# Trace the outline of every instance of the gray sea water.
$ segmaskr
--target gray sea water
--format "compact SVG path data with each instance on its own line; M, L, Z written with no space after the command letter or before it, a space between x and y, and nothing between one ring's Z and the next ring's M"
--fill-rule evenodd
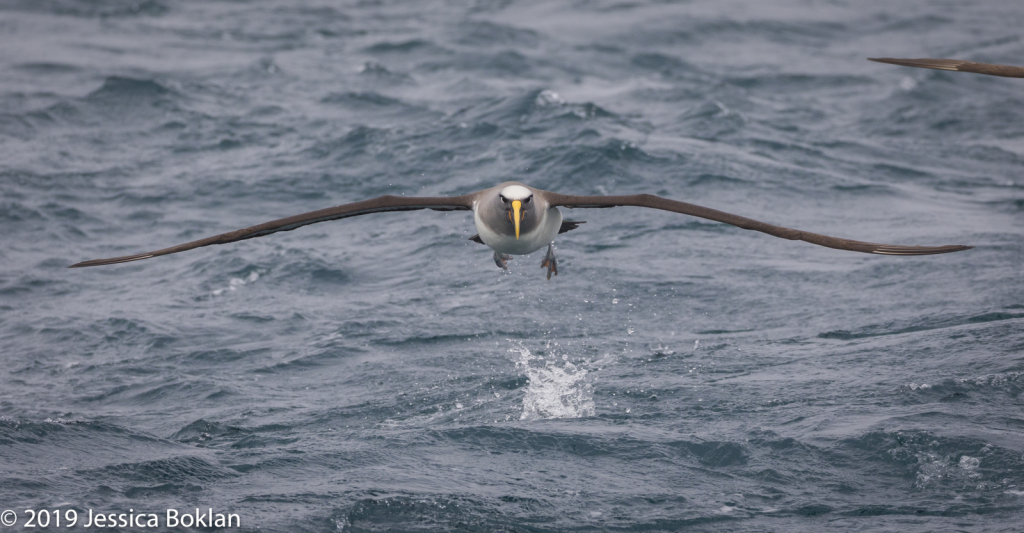
M1021 531L1024 525L1024 81L881 65L865 57L946 57L1024 65L1024 8L1019 1L963 3L930 1L327 1L7 0L0 7L0 510L15 510L20 531L29 510L161 514L167 509L238 514L244 531ZM572 194L656 193L789 227L874 242L977 247L951 255L903 258L836 251L669 213L627 208L569 212L588 224L557 239L561 274L546 282L539 252L497 270L488 249L466 239L475 233L470 213L411 212L371 215L125 265L69 270L76 261L146 251L324 207L383 195L457 195L510 180Z

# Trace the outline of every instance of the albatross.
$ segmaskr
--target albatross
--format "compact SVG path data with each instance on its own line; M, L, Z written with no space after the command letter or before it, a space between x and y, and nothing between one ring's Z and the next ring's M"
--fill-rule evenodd
M645 207L694 216L764 233L789 240L798 240L835 249L885 255L909 256L939 254L962 251L973 247L958 245L932 246L910 246L872 243L827 236L774 225L705 207L648 194L609 196L589 196L567 195L535 188L516 182L505 182L494 187L459 196L445 197L410 197L389 195L305 213L162 249L133 255L85 261L69 266L75 268L124 263L181 252L205 246L230 243L296 229L310 224L381 212L429 209L437 211L472 211L478 233L469 239L492 248L495 265L507 271L507 262L514 255L526 255L547 246L547 252L540 266L547 269L547 279L559 273L552 243L556 235L575 229L585 221L563 220L559 207L571 209L606 208L621 206Z
M868 58L868 60L883 63L912 67L964 72L968 72L1005 77L1024 78L1024 68L1015 66L973 62L969 61L953 59L930 59L926 58L914 59L874 58Z

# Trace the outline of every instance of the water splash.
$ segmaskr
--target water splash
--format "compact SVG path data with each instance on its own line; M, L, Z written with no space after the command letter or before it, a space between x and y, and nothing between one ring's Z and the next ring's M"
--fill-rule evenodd
M533 356L528 348L519 344L509 351L520 355L515 367L523 369L529 381L527 390L523 400L523 409L519 420L586 417L595 415L592 386L586 379L587 371L568 360L566 354L559 358L553 355L549 357Z

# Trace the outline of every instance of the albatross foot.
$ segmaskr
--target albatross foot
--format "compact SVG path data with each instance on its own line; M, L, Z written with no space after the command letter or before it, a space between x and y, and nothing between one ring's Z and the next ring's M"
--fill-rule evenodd
M504 270L508 270L507 261L512 259L512 255L500 253L495 250L493 257L496 265L500 268Z
M558 272L557 265L557 261L554 254L553 245L549 243L548 249L544 259L541 264L541 268L548 267L547 280L551 279L552 274L557 276Z

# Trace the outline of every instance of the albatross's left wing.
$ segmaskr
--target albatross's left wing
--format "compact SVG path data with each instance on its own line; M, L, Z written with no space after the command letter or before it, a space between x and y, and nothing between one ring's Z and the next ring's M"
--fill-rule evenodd
M267 235L283 231L289 231L311 224L367 214L380 212L428 209L440 211L471 210L475 193L456 197L403 197L388 195L369 200L346 204L293 216L175 246L146 253L105 259L100 259L81 262L70 266L71 268L104 265L135 261L189 250L200 247L218 244L224 244Z
M873 58L868 58L870 61L912 67L976 73L1004 77L1024 78L1024 68L1015 66L981 63L952 59L929 59L925 58L917 59Z
M546 197L552 206L563 206L569 208L603 208L619 206L630 206L645 207L685 214L733 225L744 229L758 231L789 240L800 240L817 245L836 249L886 255L926 255L948 253L971 249L971 246L954 245L940 246L911 246L871 243L828 236L777 226L740 216L692 204L663 198L658 196L646 194L619 196L577 196L546 192Z

